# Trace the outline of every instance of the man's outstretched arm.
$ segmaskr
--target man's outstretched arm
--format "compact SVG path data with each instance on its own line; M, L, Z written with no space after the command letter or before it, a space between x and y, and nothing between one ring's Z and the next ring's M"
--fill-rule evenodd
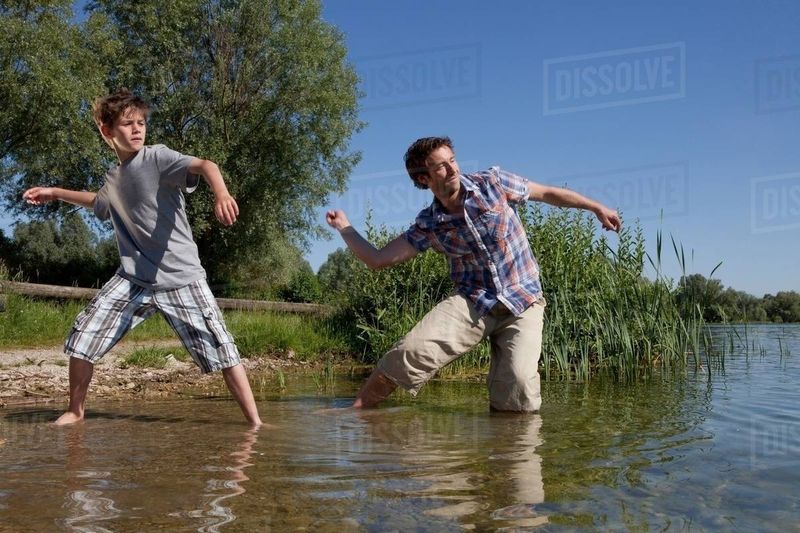
M604 229L608 230L619 231L621 223L618 213L614 210L609 208L598 202L582 195L576 192L565 188L542 185L534 182L528 182L528 200L539 201L558 207L566 207L584 209L593 212L601 223Z
M359 234L352 226L342 210L329 210L326 215L326 220L329 225L338 231L353 254L371 269L378 269L387 267L407 261L414 257L418 252L402 235L392 240L380 250L376 248Z

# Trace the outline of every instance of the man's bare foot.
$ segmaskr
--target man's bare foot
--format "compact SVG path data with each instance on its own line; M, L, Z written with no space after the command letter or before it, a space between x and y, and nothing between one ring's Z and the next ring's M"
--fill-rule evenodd
M60 416L53 424L58 426L65 425L73 424L79 422L83 420L83 415L78 415L70 411L67 411Z
M277 429L278 426L271 424L262 422L261 420L256 421L258 422L251 423L250 429L255 431L264 430L270 430Z
M376 368L371 374L362 387L352 405L353 408L360 409L376 407L378 403L384 400L397 388L397 384Z

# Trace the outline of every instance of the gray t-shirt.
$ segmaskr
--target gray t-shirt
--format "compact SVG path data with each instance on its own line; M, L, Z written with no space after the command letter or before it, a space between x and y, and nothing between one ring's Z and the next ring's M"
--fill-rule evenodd
M205 276L187 218L183 193L195 191L200 178L187 172L193 157L181 154L163 145L144 146L132 157L109 170L104 186L98 191L94 205L94 212L102 221L111 217L122 263L117 274L143 287L156 290L179 288Z

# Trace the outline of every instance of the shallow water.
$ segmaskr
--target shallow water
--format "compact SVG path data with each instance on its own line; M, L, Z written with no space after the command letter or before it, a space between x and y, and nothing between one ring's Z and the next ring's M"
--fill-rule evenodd
M70 428L54 428L45 422L58 415L54 409L0 410L0 529L11 531L145 531L162 530L233 531L347 531L574 530L744 530L797 531L800 520L800 417L796 393L800 370L800 326L748 327L746 354L743 331L721 367L627 385L605 382L543 384L544 402L540 416L488 414L485 387L479 384L433 383L415 400L401 396L384 408L363 412L318 410L347 405L359 383L339 376L334 390L319 394L312 378L287 383L287 393L266 395L259 403L263 418L277 428L248 431L231 399L214 398L148 402L92 402L87 422ZM715 336L729 340L731 330L716 328Z

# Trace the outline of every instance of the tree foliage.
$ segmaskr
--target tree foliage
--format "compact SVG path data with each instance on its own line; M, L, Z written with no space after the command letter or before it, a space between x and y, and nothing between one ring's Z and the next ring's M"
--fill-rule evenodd
M103 91L104 70L98 67L90 40L101 46L105 39L88 28L82 28L72 23L71 0L53 0L48 1L6 1L0 4L0 133L0 182L7 206L17 212L23 207L20 201L20 191L31 184L52 185L81 189L88 187L97 188L101 182L103 165L106 155L88 115L88 102ZM42 216L49 211L39 209L37 215Z
M347 61L341 33L322 20L319 0L175 0L170 2L99 0L89 4L87 22L74 24L68 1L3 3L0 23L1 97L10 104L0 112L2 142L0 183L5 187L7 204L19 210L21 190L34 184L51 184L74 189L97 189L103 180L104 166L113 162L113 155L101 141L87 112L92 98L124 85L151 100L154 110L149 123L148 143L163 143L178 151L218 162L241 211L237 224L226 229L213 220L213 199L207 186L187 197L187 209L202 260L213 283L239 286L254 279L247 276L258 271L287 244L303 248L320 229L315 212L331 192L342 192L359 155L348 150L349 137L362 126L357 117L357 73ZM55 207L32 210L31 215L45 219Z
M3 260L10 272L27 281L42 283L87 286L98 286L105 282L115 271L119 263L117 248L113 238L98 239L81 217L76 213L67 214L58 224L52 219L16 224L13 234L13 240L5 239L0 244Z
M780 291L775 295L767 294L762 298L724 286L720 280L707 278L699 274L692 274L681 278L676 291L676 298L685 313L691 306L700 306L707 322L757 322L800 323L800 293L793 291Z
M349 250L340 248L330 253L325 262L321 265L317 274L321 290L327 299L335 299L347 289L352 283L355 267L356 269L356 259Z

